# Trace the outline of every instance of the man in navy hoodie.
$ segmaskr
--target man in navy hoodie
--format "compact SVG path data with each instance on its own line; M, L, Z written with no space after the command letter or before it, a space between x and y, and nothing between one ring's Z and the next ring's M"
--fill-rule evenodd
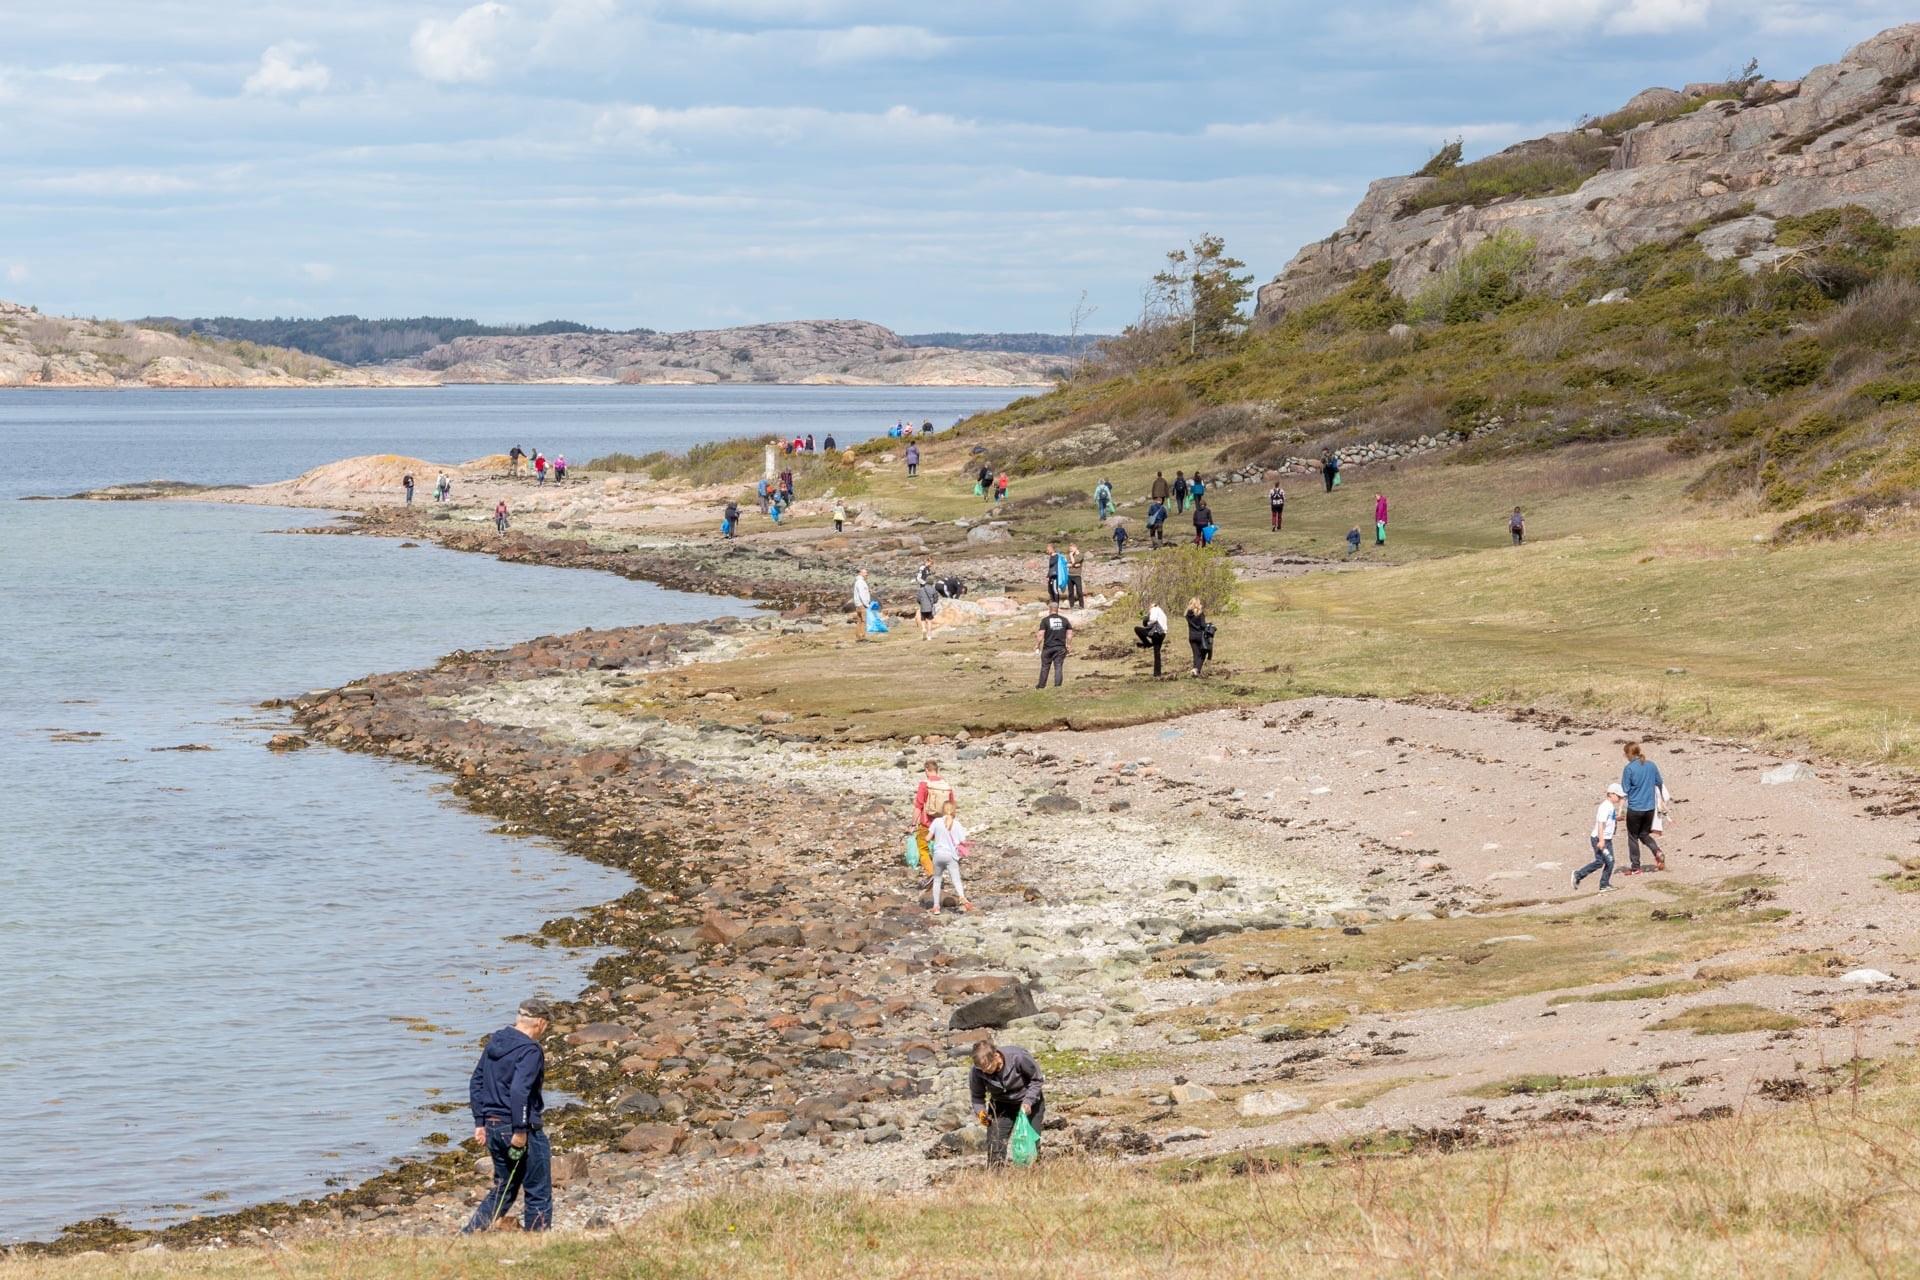
M486 1231L524 1190L523 1228L528 1231L547 1230L552 1222L550 1147L543 1128L543 1096L544 1054L539 1041L550 1025L551 1010L546 1000L530 999L520 1004L515 1023L490 1034L470 1081L470 1104L475 1125L474 1138L486 1148L493 1165L493 1185L463 1230L468 1233Z

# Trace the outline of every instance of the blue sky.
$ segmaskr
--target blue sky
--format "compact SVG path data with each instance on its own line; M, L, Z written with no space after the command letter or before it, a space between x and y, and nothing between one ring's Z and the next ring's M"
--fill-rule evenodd
M1371 178L1411 171L1446 137L1464 136L1470 157L1615 106L1645 86L1714 78L1756 55L1769 75L1793 77L1912 12L1882 0L955 0L943 4L827 0L0 0L0 295L78 314L454 314L506 322L562 317L618 327L684 328L826 315L870 319L901 329L1063 330L1082 289L1097 308L1089 327L1114 330L1138 314L1141 286L1169 247L1214 230L1266 280L1304 243L1336 229Z

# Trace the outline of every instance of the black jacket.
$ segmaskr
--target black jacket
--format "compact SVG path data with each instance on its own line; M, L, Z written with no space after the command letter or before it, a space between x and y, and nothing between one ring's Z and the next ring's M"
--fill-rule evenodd
M1197 614L1189 612L1186 617L1190 645L1198 646L1205 652L1211 653L1212 641L1211 630L1203 612Z
M491 1033L470 1080L470 1104L475 1125L482 1126L488 1116L505 1116L515 1129L541 1129L544 1109L542 1090L544 1071L544 1052L539 1044L512 1025Z
M1193 523L1196 530L1202 529L1206 526L1213 523L1210 507L1203 501L1194 507L1193 516Z

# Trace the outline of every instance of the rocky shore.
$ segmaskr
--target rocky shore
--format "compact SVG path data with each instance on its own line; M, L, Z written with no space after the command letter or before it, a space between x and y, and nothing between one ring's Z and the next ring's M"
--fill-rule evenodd
M631 894L539 930L549 942L607 948L585 990L562 1002L549 1045L549 1081L574 1100L551 1114L562 1229L607 1228L723 1184L926 1189L981 1146L965 1102L964 1049L985 1027L1036 1050L1049 1075L1049 1150L1123 1159L1257 1160L1261 1151L1359 1151L1502 1141L1533 1128L1612 1128L1768 1104L1767 1081L1824 1087L1805 1064L1884 1050L1905 1033L1904 938L1879 930L1871 903L1904 791L1866 770L1760 788L1761 760L1738 745L1668 738L1661 749L1687 776L1687 830L1778 832L1775 842L1690 841L1671 875L1595 906L1566 899L1570 814L1590 813L1592 778L1618 760L1607 728L1551 717L1323 698L1185 715L1104 731L826 733L731 687L723 673L799 646L829 664L854 643L838 614L855 555L900 599L919 532L865 528L849 550L794 529L744 545L576 518L502 538L475 520L372 503L345 523L312 530L417 538L513 560L602 570L780 605L749 618L551 636L291 698L279 750L308 744L387 755L444 772L461 803L635 878ZM330 1197L204 1218L151 1234L80 1223L55 1248L193 1248L342 1236L443 1234L457 1228L485 1183L472 1148L449 1147ZM914 778L928 755L955 781L978 853L964 868L976 913L933 917L901 854ZM1698 993L1770 1015L1701 1053L1660 1021ZM985 605L952 619L954 655L988 658L1025 631ZM1791 852L1816 827L1822 835L1818 877ZM1607 995L1654 977L1677 986L1642 1000ZM1309 569L1242 557L1243 573Z

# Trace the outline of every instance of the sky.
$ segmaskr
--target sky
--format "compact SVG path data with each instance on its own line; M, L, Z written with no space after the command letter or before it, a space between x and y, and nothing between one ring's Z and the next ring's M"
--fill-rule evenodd
M0 0L0 296L80 315L456 315L503 323L563 318L611 327L675 329L826 316L873 320L900 330L1065 331L1084 291L1090 331L1115 331L1138 316L1143 286L1169 249L1212 231L1264 282L1304 244L1335 231L1373 178L1411 172L1445 139L1463 137L1469 158L1616 107L1644 86L1720 78L1755 56L1766 74L1790 79L1914 13L1882 0L893 0Z

